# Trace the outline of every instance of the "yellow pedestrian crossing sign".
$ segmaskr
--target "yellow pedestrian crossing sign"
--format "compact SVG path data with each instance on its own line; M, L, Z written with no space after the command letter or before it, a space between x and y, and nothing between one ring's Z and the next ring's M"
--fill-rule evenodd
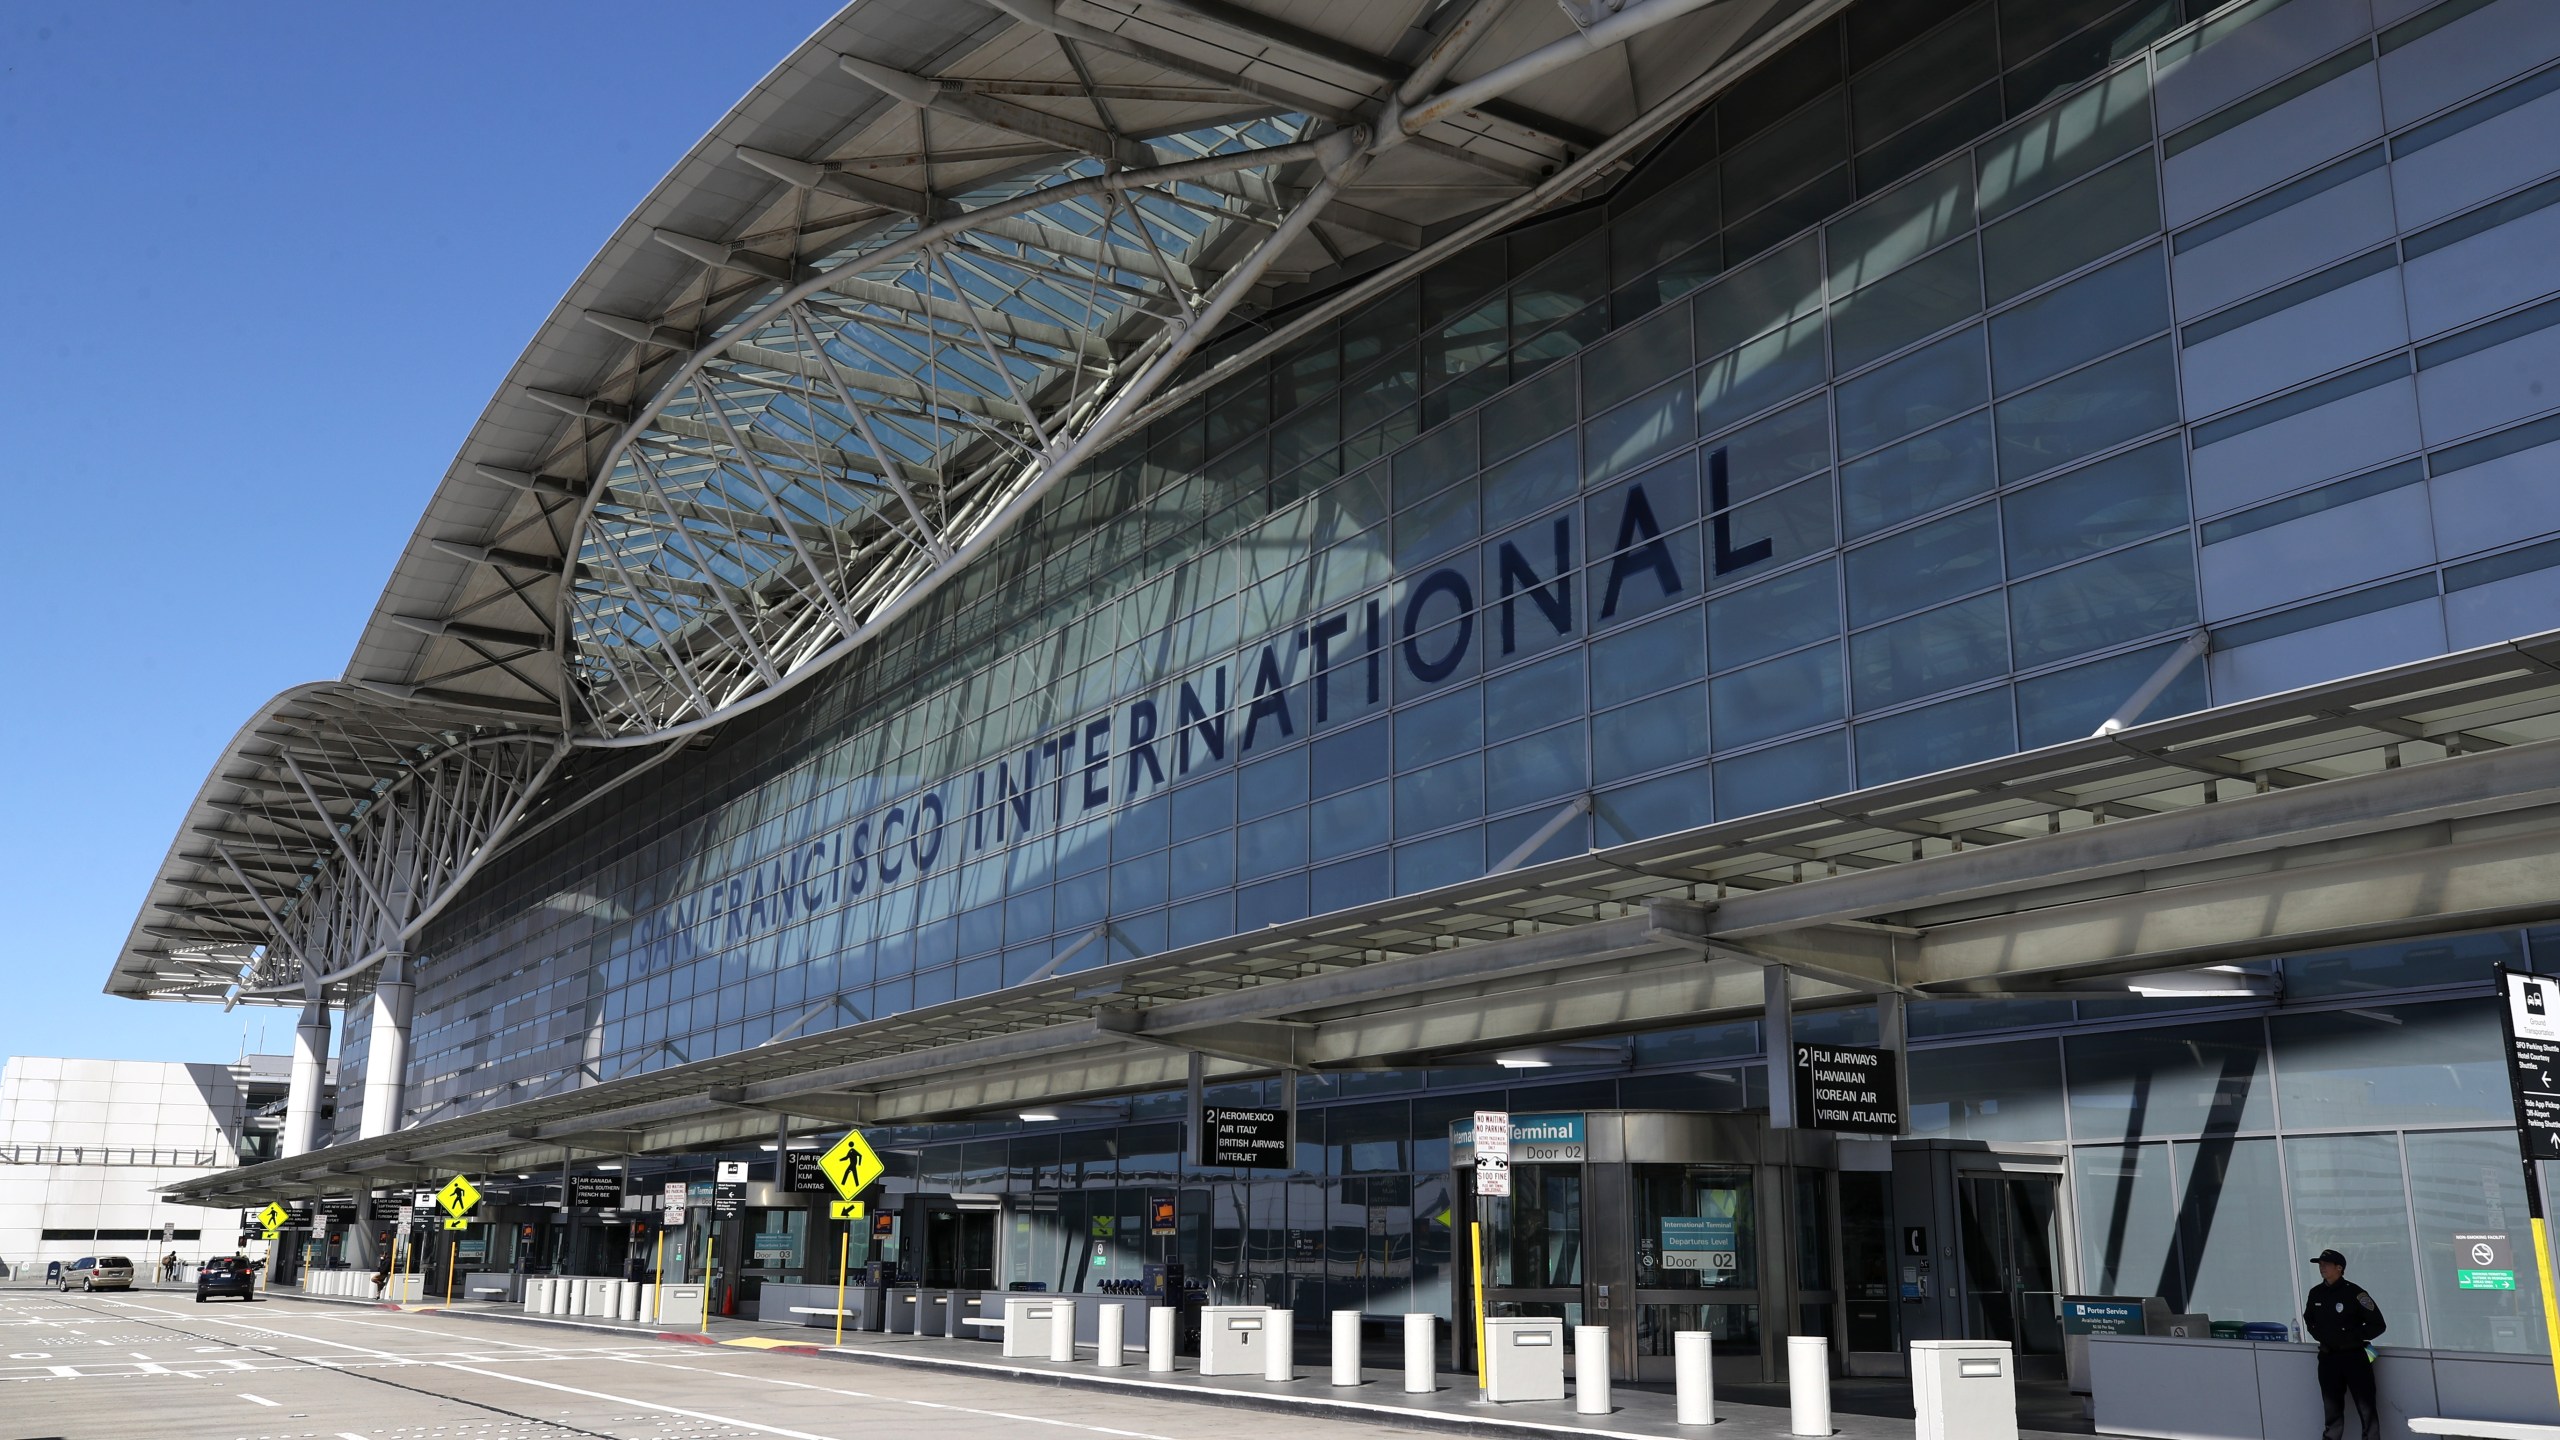
M819 1157L819 1166L843 1199L850 1200L884 1173L885 1165L858 1129L851 1129Z
M290 1219L290 1213L280 1204L272 1201L258 1212L256 1218L266 1233L266 1238L272 1239L275 1235Z
M482 1194L465 1175L456 1174L437 1193L437 1202L453 1220L459 1220L470 1212L479 1202Z
M838 1200L830 1203L830 1219L845 1221L859 1221L865 1219L867 1214L865 1202L858 1200Z

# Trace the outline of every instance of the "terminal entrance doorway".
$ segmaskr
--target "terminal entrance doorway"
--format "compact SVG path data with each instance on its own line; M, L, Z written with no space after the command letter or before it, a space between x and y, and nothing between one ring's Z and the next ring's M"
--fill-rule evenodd
M1486 1314L1543 1316L1609 1328L1612 1376L1623 1381L1669 1382L1676 1332L1697 1329L1714 1334L1718 1377L1738 1383L1780 1378L1788 1335L1826 1335L1844 1372L1899 1375L1909 1341L1944 1337L2008 1340L2026 1364L2059 1365L2058 1297L2072 1283L2067 1195L2059 1149L1845 1137L1807 1130L1772 1130L1759 1113L1593 1111L1562 1115L1513 1115L1512 1195L1505 1200L1476 1197L1471 1125L1452 1126L1456 1365L1473 1367L1471 1246L1481 1240Z
M1001 1197L992 1195L981 1198L936 1194L915 1196L907 1203L908 1234L920 1237L918 1256L910 1263L926 1286L985 1291L997 1289L997 1237L1002 1208Z

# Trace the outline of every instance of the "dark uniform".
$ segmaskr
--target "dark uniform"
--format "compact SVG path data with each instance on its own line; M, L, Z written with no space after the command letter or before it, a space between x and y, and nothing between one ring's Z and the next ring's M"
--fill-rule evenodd
M2359 1415L2363 1440L2379 1440L2380 1431L2373 1365L2365 1353L2366 1344L2386 1331L2387 1325L2370 1293L2342 1277L2310 1288L2303 1316L2307 1332L2318 1346L2318 1379L2324 1407L2323 1440L2342 1440L2345 1398L2353 1395Z

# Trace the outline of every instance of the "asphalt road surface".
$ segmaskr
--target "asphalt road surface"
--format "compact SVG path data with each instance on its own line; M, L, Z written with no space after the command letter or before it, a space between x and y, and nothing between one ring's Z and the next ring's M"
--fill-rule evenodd
M290 1301L196 1303L186 1290L87 1295L0 1290L0 1437L10 1440L504 1440L753 1440L1104 1440L1332 1440L1423 1432L770 1353L728 1346L694 1347L644 1339Z

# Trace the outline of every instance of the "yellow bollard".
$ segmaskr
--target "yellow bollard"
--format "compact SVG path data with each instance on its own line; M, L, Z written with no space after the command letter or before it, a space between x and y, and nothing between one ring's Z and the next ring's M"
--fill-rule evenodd
M839 1257L839 1284L836 1309L835 1344L840 1347L842 1342L849 1260L849 1245L851 1226L849 1221L844 1235L840 1236Z
M661 1227L656 1240L654 1268L656 1282L651 1291L652 1310L649 1318L654 1324L661 1318L663 1308L665 1232Z
M1470 1224L1471 1261L1474 1292L1474 1323L1476 1366L1480 1390L1488 1388L1487 1367L1485 1353L1485 1318L1482 1237L1482 1222L1476 1221Z

